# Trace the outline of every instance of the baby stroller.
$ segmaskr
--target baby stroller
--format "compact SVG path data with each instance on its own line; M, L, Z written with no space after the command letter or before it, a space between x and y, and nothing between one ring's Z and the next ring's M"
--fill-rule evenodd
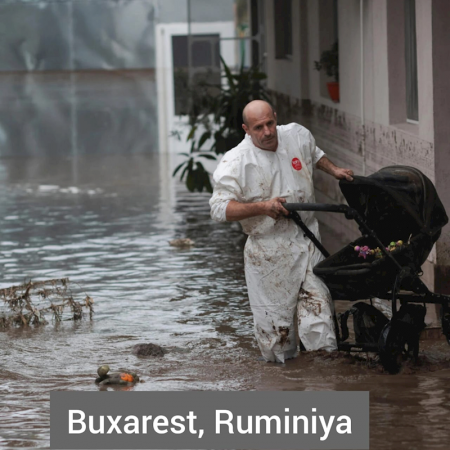
M421 267L441 233L441 229L448 221L447 215L431 181L417 169L405 166L390 166L382 169L367 177L355 176L352 182L340 180L340 188L349 205L311 204L283 204L290 213L289 217L296 222L326 257L314 269L314 273L323 279L331 293L333 300L357 300L378 298L392 301L392 319L388 320L378 309L365 303L356 303L345 313L340 315L339 321L335 318L339 350L358 352L377 352L385 369L391 373L397 373L408 358L418 358L419 336L425 325L426 304L440 304L442 330L450 345L450 296L432 293L421 280ZM323 211L344 214L347 219L356 221L363 235L331 256L303 222L297 211ZM348 314L353 314L355 333L355 342L346 342L349 336L347 322ZM358 254L359 248L377 249L377 253L366 251ZM389 247L389 243L395 239L399 246ZM398 300L401 306L397 310Z

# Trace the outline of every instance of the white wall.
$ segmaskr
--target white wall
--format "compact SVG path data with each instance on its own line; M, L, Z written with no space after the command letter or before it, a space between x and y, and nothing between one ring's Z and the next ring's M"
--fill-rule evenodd
M372 49L373 60L372 64L366 66L364 70L373 72L373 82L369 87L372 91L369 102L369 95L365 102L365 108L368 113L368 117L375 122L386 126L389 125L389 90L387 81L388 79L388 50L387 27L387 13L386 4L388 0L378 0L378 3L370 2L372 25L372 35L365 35L365 48L370 47L373 42L373 51Z
M432 0L421 0L416 2L417 38L418 81L419 89L419 124L418 135L423 139L429 142L434 142L433 86L432 35Z
M293 55L291 59L275 59L275 50L273 0L264 0L267 32L267 46L268 84L270 89L299 100L307 98L314 103L324 105L346 113L358 118L362 117L361 98L361 88L364 83L364 115L366 120L411 134L427 142L433 143L433 125L432 44L432 23L431 18L432 0L421 0L416 2L419 93L419 125L408 124L405 120L399 122L390 117L390 102L397 102L398 82L405 83L404 79L390 81L388 66L388 52L392 51L393 45L388 39L388 0L363 0L364 75L361 74L361 57L360 0L341 0L338 4L338 19L340 58L340 103L334 103L328 97L321 94L320 83L320 75L314 68L314 62L320 58L319 35L320 29L319 4L317 0L301 0L293 2ZM307 31L308 49L308 79L302 78L301 40ZM301 30L301 13L307 13L308 31ZM306 3L306 8L299 9L302 1ZM402 3L397 3L403 12ZM308 89L301 89L307 83Z
M264 0L264 16L266 20L267 39L266 44L266 56L268 83L269 88L296 98L300 98L302 81L301 76L300 51L300 1L296 1L292 2L293 14L293 26L292 30L293 36L293 54L291 59L275 59L275 36L274 4L273 0Z
M340 62L340 103L335 103L321 93L320 75L314 68L314 62L320 58L320 24L318 0L300 0L293 2L294 8L293 13L294 35L292 60L275 60L274 55L274 31L273 0L265 0L267 36L269 88L276 92L277 107L284 112L284 121L303 121L310 127L318 143L336 164L351 168L358 174L362 174L365 166L367 175L387 165L403 164L419 168L434 182L436 173L435 164L434 133L435 127L434 106L433 68L439 65L433 58L433 11L435 0L416 0L417 57L418 65L419 124L406 123L404 41L404 30L399 19L405 13L403 0L363 0L363 12L364 72L361 76L361 57L360 0L338 0L338 23ZM341 201L341 196L336 185L325 176L318 175L316 181L317 198L332 202ZM430 255L425 280L431 288L434 284L432 266L437 257L434 250ZM301 76L305 63L300 57L306 53L301 46L307 38L307 79ZM298 100L310 100L313 107L308 110L295 106L303 104ZM307 30L299 28L302 13L307 15ZM362 117L365 121L365 139L362 139Z

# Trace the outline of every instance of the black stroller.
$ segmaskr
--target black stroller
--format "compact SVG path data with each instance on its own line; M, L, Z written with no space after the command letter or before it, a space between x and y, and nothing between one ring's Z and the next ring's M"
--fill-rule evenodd
M417 358L420 332L425 328L426 303L441 304L442 331L450 345L450 297L431 292L420 279L422 266L440 235L442 227L448 222L447 215L431 181L417 169L404 166L390 166L382 169L367 177L355 176L352 182L340 181L340 188L349 205L311 204L284 204L290 212L289 217L298 224L324 255L325 259L314 267L314 273L325 281L334 300L357 300L378 298L392 301L392 317L390 321L376 308L361 301L335 319L339 351L378 352L384 368L391 373L397 373L407 358ZM329 254L304 223L297 211L321 211L343 213L347 219L353 219L358 223L362 236L333 255ZM355 333L355 343L346 342L349 336L347 322L348 314L353 314ZM356 248L372 249L377 247L377 255L370 251L361 258ZM389 248L389 243L396 238L400 246ZM397 311L397 300L401 306Z

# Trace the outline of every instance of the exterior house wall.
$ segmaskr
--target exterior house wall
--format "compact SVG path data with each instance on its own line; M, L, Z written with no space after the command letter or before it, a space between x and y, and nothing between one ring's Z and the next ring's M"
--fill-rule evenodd
M303 83L301 77L301 68L300 59L301 55L300 48L300 2L292 2L293 16L299 20L293 20L293 53L292 58L286 59L275 59L275 22L274 1L264 1L264 17L266 17L266 23L267 35L272 37L267 39L267 71L269 88L275 91L284 93L295 98L301 98L301 88ZM288 78L285 74L289 74Z
M408 165L418 168L435 183L446 207L450 212L450 201L448 175L448 144L435 156L436 113L448 111L448 103L440 102L435 106L436 96L450 97L441 90L439 94L434 84L440 65L448 67L448 58L443 55L450 50L450 39L441 19L450 13L450 2L439 0L416 0L416 17L419 120L417 124L406 123L406 105L404 41L404 0L363 0L363 48L364 68L361 74L361 57L360 0L338 0L338 28L340 71L340 103L334 103L324 94L319 73L314 69L314 62L321 58L320 37L321 27L320 2L313 0L299 0L293 10L294 37L292 59L278 60L274 59L274 37L273 0L262 0L266 9L268 86L271 90L280 123L299 122L311 130L318 144L337 165L353 169L356 174L370 174L388 165ZM316 201L336 203L344 201L335 180L322 172L315 173ZM318 218L346 242L359 234L355 226L343 218L329 213ZM433 289L437 250L433 250L424 266L424 282ZM440 263L450 267L450 237L445 237L445 244L438 244ZM433 46L439 33L440 45L437 52ZM442 122L441 137L448 135ZM450 282L446 289L450 294ZM438 166L438 160L444 163Z
M449 161L450 149L450 128L448 124L450 113L450 91L448 87L448 82L450 74L450 29L448 25L448 18L450 14L450 2L443 0L432 0L432 39L433 43L431 55L433 76L432 88L434 127L435 158L434 162L436 186L446 210L450 213L450 165ZM436 274L436 291L444 293L450 293L450 226L443 227L443 232L436 246L437 259Z

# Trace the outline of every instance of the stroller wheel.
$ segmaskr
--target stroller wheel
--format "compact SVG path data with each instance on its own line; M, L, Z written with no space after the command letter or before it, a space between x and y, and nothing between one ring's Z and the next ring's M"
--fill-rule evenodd
M417 358L418 350L418 341L417 343L408 338L410 330L408 328L407 324L391 321L385 325L381 333L378 344L379 350L380 360L385 370L391 374L395 374L399 372L404 362L412 356Z
M443 333L445 336L449 345L450 345L450 313L447 307L442 313L442 317L441 319L442 323L442 327Z
M450 314L448 314L446 318L445 317L446 321L445 326L443 326L445 336L448 343L450 346ZM444 320L443 318L443 322L444 324Z

